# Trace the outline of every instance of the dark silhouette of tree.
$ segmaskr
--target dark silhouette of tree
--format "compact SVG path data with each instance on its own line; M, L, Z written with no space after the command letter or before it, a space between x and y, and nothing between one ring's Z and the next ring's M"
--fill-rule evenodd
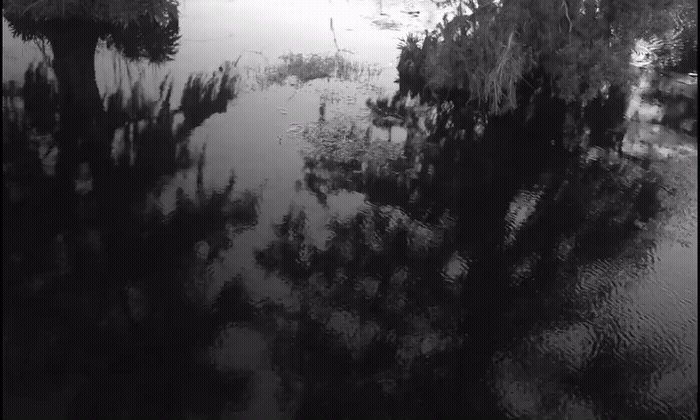
M102 185L109 162L111 145L106 134L105 113L96 82L94 59L95 51L99 41L105 41L107 46L114 48L130 59L148 59L152 62L159 63L170 59L175 54L179 39L178 0L59 0L5 0L3 4L3 15L8 21L14 36L20 37L24 40L45 40L50 43L53 53L53 66L59 86L58 104L61 120L57 138L61 153L57 169L57 174L68 194L72 186L71 177L81 161L89 161L96 188Z

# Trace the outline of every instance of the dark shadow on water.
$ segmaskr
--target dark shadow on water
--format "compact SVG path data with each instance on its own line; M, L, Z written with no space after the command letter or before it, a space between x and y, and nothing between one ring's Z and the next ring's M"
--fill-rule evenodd
M191 198L179 190L175 210L165 214L158 199L168 178L193 166L188 141L190 133L212 114L225 112L229 101L235 97L235 78L228 63L210 78L200 75L189 78L179 109L171 109L172 81L163 80L158 100L147 100L136 84L127 99L121 91L106 97L110 126L105 127L116 146L105 184L94 185L87 166L76 180L75 221L70 229L61 231L53 205L60 197L52 171L51 150L55 147L50 136L40 136L52 128L48 121L51 92L40 71L30 71L21 98L8 97L3 102L3 216L4 368L4 413L10 415L21 409L14 402L27 398L51 402L58 417L95 418L130 416L182 417L188 413L218 413L225 404L238 404L246 398L248 377L232 374L220 374L203 356L224 324L251 320L254 313L245 295L228 285L211 308L205 304L203 285L207 283L208 265L231 245L232 235L257 223L258 199L254 192L236 191L233 171L227 186L215 191L203 184L204 149L196 161L197 189ZM74 395L70 401L55 400L55 391ZM174 115L182 112L181 122L174 127Z
M559 275L581 264L618 254L637 229L633 222L655 214L653 192L656 188L653 174L648 173L639 178L639 172L594 161L580 170L582 178L551 191L545 185L533 205L532 216L512 229L515 238L491 259L472 260L465 243L454 236L454 219L445 213L437 225L425 225L398 207L368 205L361 213L344 220L330 222L331 238L322 250L306 242L304 211L287 215L277 227L278 239L257 254L258 264L285 276L301 294L306 316L299 320L300 330L305 322L323 332L324 351L339 348L333 363L353 366L346 374L334 370L321 378L288 360L278 360L283 369L291 369L303 378L308 390L299 417L321 414L332 416L342 415L399 418L449 418L468 412L500 418L498 411L493 411L497 404L482 379L496 348L516 342L536 323L545 322L554 314L545 299ZM491 266L490 287L468 283L468 275ZM298 353L318 344L297 341ZM330 382L336 384L322 391L313 387ZM318 401L330 399L334 402L318 407ZM484 297L497 292L498 300ZM460 406L467 394L473 398ZM374 401L372 407L361 402Z
M282 358L275 361L301 379L306 391L298 418L321 414L328 416L408 418L455 418L466 413L487 418L506 418L486 380L496 349L508 348L525 337L534 326L556 319L556 284L584 264L620 255L639 231L639 226L658 214L659 176L634 158L616 155L619 140L607 129L617 125L624 109L624 93L612 92L610 100L600 100L589 105L578 130L597 124L588 146L581 147L567 136L567 110L547 93L523 88L521 93L535 109L523 107L512 114L485 121L456 94L429 124L428 133L409 126L409 142L397 149L390 143L371 142L352 123L332 120L309 125L301 134L310 144L305 151L304 186L325 205L328 195L352 191L365 193L369 204L355 216L329 222L330 239L323 245L308 242L305 211L291 211L276 227L277 238L255 255L259 265L287 279L301 295L303 316L298 326L320 331L292 351L303 353L322 344L323 352L332 352L338 368L321 377L301 362ZM393 100L370 103L374 116L395 114L408 121L421 113L403 107L401 95ZM621 401L615 402L612 390L591 397L602 403L607 416L628 411ZM617 375L601 357L602 372ZM323 392L319 384L334 383Z

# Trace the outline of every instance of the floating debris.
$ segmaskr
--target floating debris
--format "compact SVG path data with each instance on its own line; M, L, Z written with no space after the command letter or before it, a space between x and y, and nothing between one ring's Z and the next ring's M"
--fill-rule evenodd
M289 125L287 131L289 133L294 133L292 134L301 133L304 129L304 128L303 124L297 123L293 123Z

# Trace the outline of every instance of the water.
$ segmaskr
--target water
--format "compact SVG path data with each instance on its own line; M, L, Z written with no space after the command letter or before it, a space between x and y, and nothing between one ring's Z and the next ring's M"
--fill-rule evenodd
M392 187L379 187L372 200L359 186L366 173L394 170L370 162L346 167L316 155L303 134L303 127L334 127L342 133L340 145L369 129L370 144L385 144L390 132L372 125L365 99L394 94L399 37L431 27L443 14L428 1L354 1L262 2L206 0L181 2L181 46L175 60L156 69L142 63L128 64L111 52L99 51L95 60L101 93L113 93L119 80L142 78L146 92L153 95L165 74L173 76L175 105L189 74L214 72L225 60L239 60L240 90L225 112L212 115L190 134L188 146L195 156L205 149L201 178L207 194L225 189L232 169L236 176L233 196L249 191L259 199L255 220L194 235L212 251L172 264L158 262L176 249L167 238L185 237L183 232L147 225L155 249L141 257L153 271L142 273L129 261L118 261L116 268L149 278L132 279L147 303L145 321L132 333L124 312L105 291L83 294L86 317L111 326L104 342L124 344L115 354L97 349L94 358L72 348L80 323L48 328L42 318L39 337L27 338L25 347L15 342L21 333L3 335L5 348L45 347L66 351L67 380L54 391L14 390L4 414L21 413L29 403L40 413L100 414L100 402L125 418L167 413L185 418L283 418L447 415L458 400L466 400L465 413L480 405L461 392L484 388L496 398L487 412L509 418L696 418L697 414L697 145L671 130L649 139L653 167L666 189L660 195L665 210L645 223L643 230L624 240L624 250L602 258L584 258L558 273L553 287L530 287L534 268L542 256L535 251L518 258L510 286L518 296L504 296L492 326L512 324L525 329L492 327L496 349L482 378L456 377L460 347L479 347L460 331L460 296L471 265L470 255L451 236L456 222L450 212L423 221L387 198ZM375 72L372 76L318 79L303 83L263 86L255 79L284 53L336 54ZM148 198L164 219L178 220L178 190L196 203L199 172L196 165L163 178ZM542 190L521 190L509 208L504 249L529 249L528 225L535 222ZM28 63L41 57L36 46L11 39L3 22L3 80L20 79ZM183 309L170 301L170 282L185 272L202 277L203 298L196 309ZM119 357L136 366L131 373L100 377L101 369ZM595 255L563 240L559 254ZM408 133L394 126L390 143L401 145ZM43 370L28 375L18 368L11 378L42 378ZM54 360L36 350L29 360ZM99 367L86 375L85 359ZM166 399L177 398L176 406L164 408ZM632 154L640 148L630 141L625 145ZM5 321L17 331L25 324ZM232 242L217 246L223 234ZM141 198L132 206L145 208Z
M677 198L683 202L678 214L665 223L652 222L621 257L596 262L580 267L576 276L563 281L557 293L557 308L556 321L538 325L519 343L499 356L494 366L493 386L502 397L501 403L512 418L608 418L611 414L609 404L621 404L630 415L666 418L692 418L690 413L697 412L697 263L693 253L697 248L697 236L692 228L696 223L697 193L695 188L682 187ZM660 163L668 172L687 171L691 177L697 172L696 154L686 158L673 157ZM604 399L608 385L618 400L606 403Z

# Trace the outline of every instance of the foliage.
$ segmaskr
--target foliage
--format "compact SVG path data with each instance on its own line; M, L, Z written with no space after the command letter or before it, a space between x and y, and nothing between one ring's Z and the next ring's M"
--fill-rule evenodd
M165 25L161 25L157 18L146 15L141 15L136 20L128 22L122 26L118 24L112 24L105 39L107 47L112 47L119 51L127 58L135 60L146 58L155 64L170 60L176 53L180 36L178 19L169 19Z
M425 96L425 81L426 77L425 58L428 42L423 42L423 48L419 47L419 40L417 36L410 34L406 38L401 40L398 48L400 52L397 69L399 74L398 82L399 84L399 94L406 95L410 92L414 95L420 95Z
M624 84L631 79L626 70L635 39L662 34L678 24L692 25L694 4L683 0L608 1L578 0L544 0L488 2L469 1L449 2L455 10L451 17L446 16L436 29L426 35L423 41L424 66L422 70L426 79L433 90L465 89L479 106L492 113L503 112L517 108L516 88L519 82L535 68L544 68L547 75L554 80L558 94L568 102L578 100L586 102L596 96L601 87L607 84Z
M117 1L109 0L3 0L2 6L4 15L10 22L20 17L40 21L55 19L101 21L107 21L123 27L144 15L150 16L161 25L165 25L172 19L176 19L178 15L178 0L121 0Z
M80 22L90 24L98 37L106 41L108 46L114 47L128 58L133 59L147 58L154 62L162 62L170 59L176 51L179 36L178 0L137 0L133 1L85 0L3 0L3 15L8 21L14 36L20 36L23 40L46 39L54 34L56 22Z

